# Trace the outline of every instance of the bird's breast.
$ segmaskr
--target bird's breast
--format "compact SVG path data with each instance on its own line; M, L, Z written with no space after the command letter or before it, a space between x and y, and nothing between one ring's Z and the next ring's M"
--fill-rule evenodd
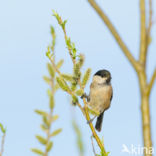
M112 94L112 89L111 85L96 86L92 85L91 84L90 91L90 99L89 106L94 110L100 113L109 108L110 106L110 101Z

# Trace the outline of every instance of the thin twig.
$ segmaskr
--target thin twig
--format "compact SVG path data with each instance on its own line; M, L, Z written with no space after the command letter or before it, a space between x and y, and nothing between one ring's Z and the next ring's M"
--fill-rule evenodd
M150 95L150 93L154 84L154 83L156 79L156 69L155 69L152 76L150 81L148 85L147 95Z
M134 57L133 56L128 48L124 42L115 28L107 16L100 7L94 0L88 0L88 1L91 5L96 11L106 25L114 37L116 41L120 47L123 51L125 55L128 59L135 69L136 71L138 68L137 64L138 66L138 64Z
M92 132L93 136L95 139L97 143L101 150L103 150L106 155L106 151L102 143L101 142L100 138L98 136L92 123L90 122L89 121L89 125ZM83 98L83 102L85 106L84 109L85 107L85 112L87 121L91 120L90 119L90 118L87 107L87 103L85 99L86 98Z
M148 21L149 25L148 23L147 33L147 37L150 37L151 27L152 29L152 22L153 24L152 19L153 15L152 4L152 0L149 0L149 23Z
M1 144L1 147L0 156L2 156L4 151L4 146L6 133L3 133Z
M91 140L93 151L94 155L97 156L94 146L93 139L92 137L94 136L91 136Z
M150 44L151 40L151 31L153 23L152 19L153 15L152 4L152 0L149 0L149 19L148 26L146 32L146 47L145 54L145 58L144 62L145 60L145 66L146 64L147 56L148 48Z
M145 0L140 0L140 24L141 22L140 27L140 59L139 59L141 64L144 66L145 66L146 56L146 43L147 45L146 40L146 19L145 4Z

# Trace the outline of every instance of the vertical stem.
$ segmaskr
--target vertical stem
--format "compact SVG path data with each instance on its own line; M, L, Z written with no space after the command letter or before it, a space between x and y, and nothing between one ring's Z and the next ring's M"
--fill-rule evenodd
M152 149L151 133L150 117L150 112L149 101L149 97L145 94L143 94L141 98L141 105L142 121L143 137L144 142L144 146L146 149L144 151L144 156L152 156L151 147Z
M151 134L151 127L150 114L149 97L147 90L148 88L147 84L146 75L144 67L143 66L142 70L139 70L138 75L140 87L141 99L141 108L142 124L143 137L144 147L144 156L152 156L152 150L151 152L152 147L152 143L151 139L152 141Z
M141 15L140 20L140 24L141 22L140 29L140 62L145 68L146 58L146 43L147 45L146 40L146 17L145 4L145 0L140 0L140 17Z
M4 147L5 137L5 132L2 137L1 146L0 156L2 156L4 151Z

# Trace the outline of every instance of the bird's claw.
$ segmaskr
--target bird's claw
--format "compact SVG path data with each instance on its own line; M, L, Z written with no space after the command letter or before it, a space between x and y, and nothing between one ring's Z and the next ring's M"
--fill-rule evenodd
M81 97L81 99L86 98L88 103L90 100L90 98L85 92Z

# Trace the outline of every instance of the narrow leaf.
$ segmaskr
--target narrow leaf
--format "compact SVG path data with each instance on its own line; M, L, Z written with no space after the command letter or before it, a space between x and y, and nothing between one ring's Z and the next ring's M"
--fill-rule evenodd
M58 115L54 115L52 118L52 121L56 121L59 117Z
M82 67L84 63L84 59L85 59L83 54L80 54L79 57L79 61L80 69Z
M45 153L40 150L35 148L34 148L30 150L36 154L43 156L44 154Z
M73 79L72 75L66 74L62 74L62 77L67 81L72 82L73 80Z
M41 110L35 110L35 114L36 113L43 116L48 116L48 113Z
M63 65L64 61L62 58L57 64L57 66L56 64L57 68L59 68Z
M40 126L43 131L46 132L48 131L48 127L44 124L41 124Z
M47 143L47 140L41 136L37 135L36 137L39 142L44 145Z
M65 91L69 91L70 90L68 86L61 78L57 77L56 79L58 84L59 84L60 88Z
M46 151L49 152L53 146L53 142L49 142L46 148Z
M78 63L77 62L74 66L74 76L78 79L79 79L81 74L80 71L80 64Z
M78 99L74 94L72 97L72 104L75 105L78 103Z
M48 84L52 83L51 82L51 79L49 77L45 76L43 76L44 81Z
M59 129L58 129L53 132L52 131L51 137L58 135L62 130L61 128Z
M44 124L48 127L50 126L50 123L46 116L43 116L43 120Z
M54 87L54 89L56 92L59 88L59 85L57 83Z
M0 128L3 134L4 132L5 134L6 130L0 122Z
M49 106L51 110L54 108L54 99L53 94L50 98Z
M85 73L83 78L82 83L83 89L85 87L90 77L91 71L91 70L92 69L88 68Z
M51 64L49 63L48 62L47 66L49 73L53 79L54 75L55 77L55 72Z

